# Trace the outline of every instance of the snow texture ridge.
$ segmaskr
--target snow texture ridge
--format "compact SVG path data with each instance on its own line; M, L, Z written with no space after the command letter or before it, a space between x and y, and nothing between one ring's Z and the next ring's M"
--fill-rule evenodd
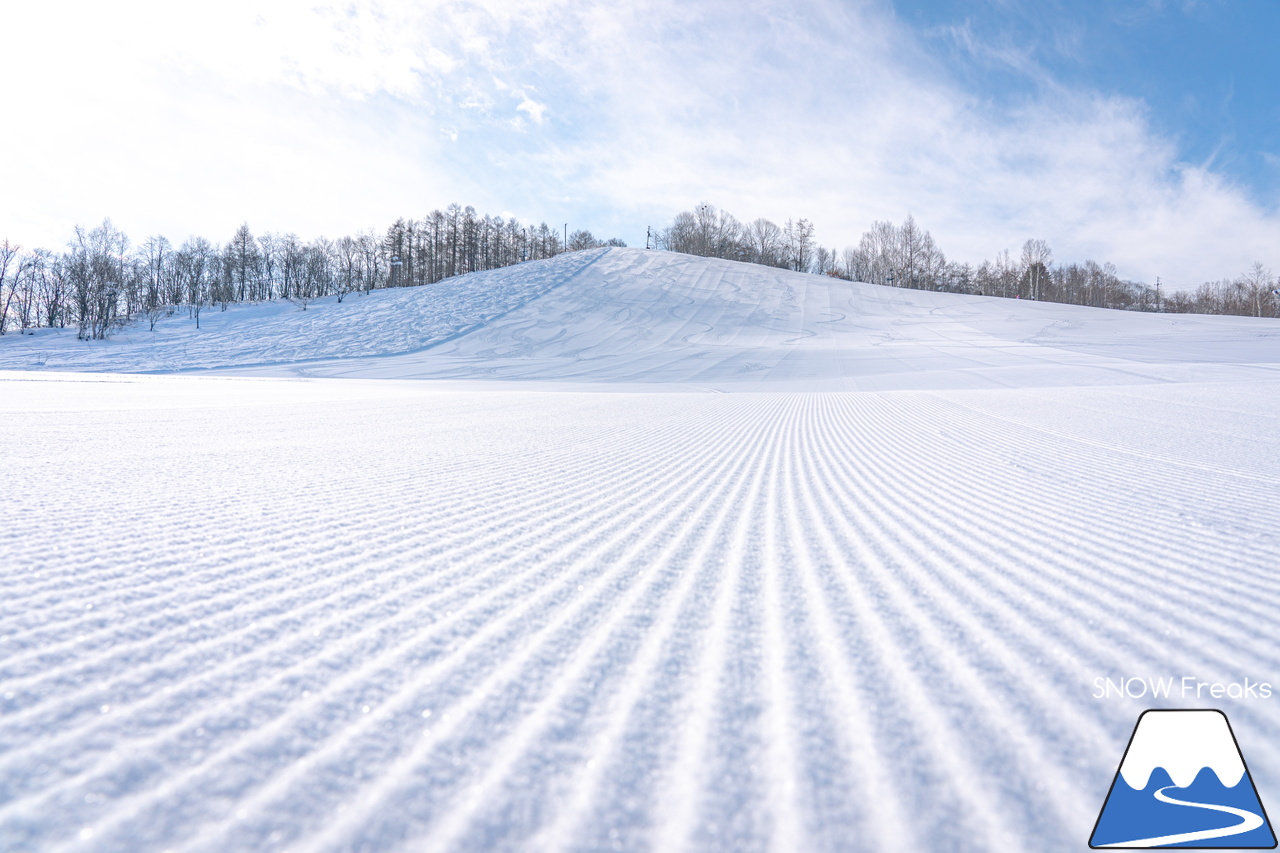
M184 368L222 363L250 375L144 375L178 351L117 341L77 348L65 363L134 373L0 371L0 851L1081 851L1144 701L1092 698L1096 677L1189 675L1207 681L1277 681L1280 542L1280 324L1237 318L1169 318L878 288L665 253L613 250L493 273L512 293L469 296L447 321L448 300L388 311L390 345L346 309L421 296L392 290L304 313L330 330L324 343L268 328L269 352L217 346L187 331ZM1280 700L1233 701L1228 711L1263 801L1280 791ZM62 339L0 340L3 363L18 364L33 341L53 354Z

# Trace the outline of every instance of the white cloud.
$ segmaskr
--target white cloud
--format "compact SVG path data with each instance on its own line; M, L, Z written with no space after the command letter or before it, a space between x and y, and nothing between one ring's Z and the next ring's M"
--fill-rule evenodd
M1061 88L1012 45L982 45L968 29L956 33L970 51L1040 80L1042 97L1010 110L962 87L922 41L880 4L634 0L611 2L444 0L427 4L381 0L230 1L220 4L19 4L8 29L28 34L0 55L0 77L25 80L5 109L14 131L0 135L0 157L11 164L0 234L27 243L60 244L74 225L110 215L134 233L228 233L244 218L257 228L336 234L376 226L456 200L529 218L572 219L598 232L642 241L644 229L705 198L745 218L809 217L828 246L852 243L873 220L914 215L953 257L975 261L1034 236L1050 240L1057 258L1113 260L1125 275L1189 283L1236 273L1256 258L1277 268L1276 212L1262 209L1205 165L1184 163L1173 141L1155 135L1140 102Z
M546 105L536 102L522 92L517 94L522 98L520 104L515 108L519 112L525 112L532 118L534 122L539 124L543 123L545 113L547 109Z
M999 108L956 85L907 30L874 6L858 8L833 3L806 5L804 15L781 3L745 17L735 4L634 5L584 19L582 26L561 36L562 69L590 102L593 133L553 151L526 153L539 170L565 176L584 162L593 166L576 179L583 195L605 199L616 208L665 217L704 198L747 218L806 216L818 222L820 239L838 246L855 241L873 219L917 216L953 256L974 261L1034 236L1049 239L1062 259L1112 259L1126 276L1193 282L1236 273L1256 257L1274 265L1276 217L1207 169L1180 162L1174 143L1153 133L1141 102L1046 85L1044 97L1015 109ZM1016 64L1024 60L996 45L991 53Z

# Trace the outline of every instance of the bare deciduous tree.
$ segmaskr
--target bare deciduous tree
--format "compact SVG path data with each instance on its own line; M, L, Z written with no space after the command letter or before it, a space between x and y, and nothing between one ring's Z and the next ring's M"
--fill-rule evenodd
M217 253L212 244L204 237L194 237L187 240L175 255L175 270L185 289L189 316L196 321L196 328L200 329L200 316L203 308L210 300L211 281L216 276Z
M1048 275L1048 268L1052 261L1052 252L1046 241L1039 239L1028 239L1023 245L1020 259L1023 273L1027 280L1029 288L1029 295L1031 299L1038 300L1042 298L1042 287Z
M6 238L0 244L0 336L5 333L8 320L10 307L16 295L17 281L17 269L21 252L21 246L11 244Z

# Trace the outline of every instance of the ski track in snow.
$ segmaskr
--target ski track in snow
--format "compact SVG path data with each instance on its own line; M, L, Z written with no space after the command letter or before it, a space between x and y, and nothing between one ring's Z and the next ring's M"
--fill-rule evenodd
M1022 306L854 286L838 300L789 272L756 281L733 264L612 251L544 265L535 296L505 294L491 323L462 312L430 350L391 358L307 362L279 373L467 378L471 383L0 373L0 421L5 437L0 543L0 850L441 850L830 850L1083 850L1143 700L1093 700L1094 677L1140 675L1280 681L1273 615L1280 604L1280 383L1267 350L1276 325L1180 320L1202 355L1175 359L1166 318L1100 316L1071 306ZM1280 782L1280 715L1275 701L1214 701L1231 715L1264 803ZM156 354L112 347L116 369L152 370ZM566 386L475 381L486 372ZM219 366L262 363L235 349ZM1060 308L1055 349L1039 344ZM894 340L899 355L881 363L879 340ZM1140 340L1116 345L1111 326ZM880 368L859 374L859 352Z

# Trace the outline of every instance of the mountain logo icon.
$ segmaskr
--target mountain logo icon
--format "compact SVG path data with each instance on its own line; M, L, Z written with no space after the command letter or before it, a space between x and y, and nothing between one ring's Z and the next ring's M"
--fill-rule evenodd
M1193 848L1274 849L1278 844L1226 715L1217 710L1147 710L1140 715L1091 836L1089 848L1153 849L1170 847Z

